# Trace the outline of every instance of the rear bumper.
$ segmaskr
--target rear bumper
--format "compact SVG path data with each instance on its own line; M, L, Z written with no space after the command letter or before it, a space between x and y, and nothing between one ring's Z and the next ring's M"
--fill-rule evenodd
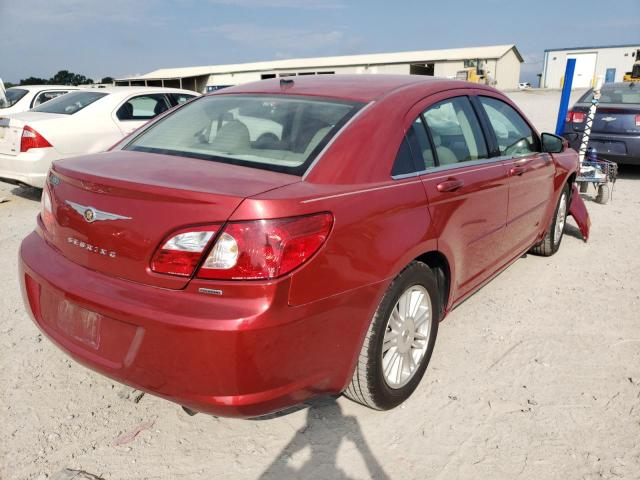
M56 151L50 148L45 149L36 149L21 153L15 156L0 154L0 180L5 180L11 183L18 183L40 188L44 187L46 176L52 161L60 158Z
M200 411L223 416L257 416L282 409L323 393L336 394L342 391L349 381L376 299L384 287L383 283L366 286L337 296L300 306L288 306L289 278L269 283L244 285L240 299L233 286L192 281L184 290L172 290L142 285L104 275L70 262L34 232L23 241L20 252L20 276L24 301L37 325L61 349L86 366L118 381ZM205 295L197 292L203 285L223 289L223 296ZM88 329L84 327L89 317L94 319Z
M640 165L640 135L603 134L599 133L592 133L590 137L589 147L596 147L598 157L621 164ZM571 143L572 148L579 150L582 132L574 131L580 135L579 139ZM572 132L572 129L568 129L565 133Z

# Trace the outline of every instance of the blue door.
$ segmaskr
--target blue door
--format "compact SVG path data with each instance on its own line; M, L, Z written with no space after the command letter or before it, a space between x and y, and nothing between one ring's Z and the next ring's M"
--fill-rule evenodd
M605 83L614 83L615 81L615 77L616 69L614 68L608 68L606 71L605 79Z

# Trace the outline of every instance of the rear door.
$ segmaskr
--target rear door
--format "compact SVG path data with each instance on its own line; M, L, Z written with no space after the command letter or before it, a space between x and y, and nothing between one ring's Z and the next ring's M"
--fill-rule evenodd
M477 102L486 116L493 142L497 151L493 153L501 160L506 160L508 165L509 185L509 195L506 227L504 240L510 257L518 255L531 246L545 227L547 208L554 197L554 182L555 168L551 155L541 152L539 136L518 111L506 102L498 98L483 95L477 97Z
M507 182L507 166L501 161L489 158L488 146L476 113L466 93L472 94L473 90L462 90L460 95L452 98L449 92L430 97L421 105L420 122L432 152L422 149L425 167L421 177L428 198L430 214L439 237L437 246L448 258L452 264L452 297L454 301L461 298L493 274L502 265L505 253L502 247L507 210L508 191Z
M122 134L127 135L143 125L158 115L166 111L172 107L166 95L157 93L152 94L143 94L130 97L119 106L115 113L115 121Z

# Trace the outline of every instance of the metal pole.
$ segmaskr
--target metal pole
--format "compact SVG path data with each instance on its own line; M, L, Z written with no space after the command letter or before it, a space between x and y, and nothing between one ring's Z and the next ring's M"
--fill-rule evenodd
M575 59L568 59L566 65L563 88L560 103L555 131L556 135L561 135L564 131L564 125L568 110L569 101L571 93L573 79L576 61Z
M579 151L579 156L580 164L582 165L587 151L592 125L599 103L599 99L601 96L601 90L603 82L603 76L598 76L595 87L593 91L593 96L589 112L587 117Z

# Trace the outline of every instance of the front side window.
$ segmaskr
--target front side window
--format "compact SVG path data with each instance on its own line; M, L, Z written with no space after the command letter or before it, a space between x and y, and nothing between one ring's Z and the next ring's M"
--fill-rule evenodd
M0 108L8 108L13 106L25 96L28 92L28 90L16 88L8 88L5 93L6 101L1 99L0 100Z
M495 135L501 155L515 157L526 156L540 151L538 137L527 123L518 112L506 103L495 98L480 96L479 99L484 108Z
M76 113L102 98L108 95L108 93L104 93L83 91L75 91L58 97L32 109L32 111L39 112L71 115Z
M217 162L235 164L299 175L303 175L315 157L342 126L362 107L361 103L287 95L245 95L232 94L202 97L185 105L146 130L125 148L131 150L196 158Z
M488 158L486 143L479 123L469 99L465 97L457 97L442 101L428 108L423 114L424 119L431 133L439 166Z
M120 121L144 121L149 120L162 113L168 110L170 107L166 98L163 94L149 94L134 97L128 100L117 110L116 115Z

